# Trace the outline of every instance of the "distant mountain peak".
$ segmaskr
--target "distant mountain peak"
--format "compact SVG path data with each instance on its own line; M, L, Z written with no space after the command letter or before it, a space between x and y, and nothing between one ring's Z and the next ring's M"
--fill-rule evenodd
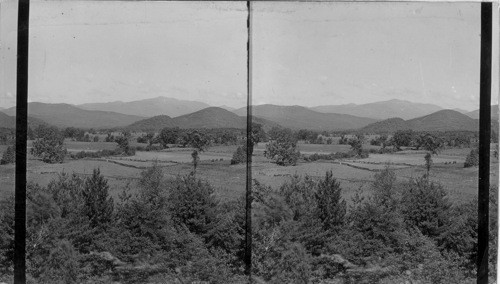
M440 110L430 114L408 120L404 120L400 118L391 118L371 124L363 128L362 130L369 133L378 133L387 132L391 133L400 130L411 129L415 131L478 131L478 121L469 117L466 115L454 110L444 109L445 110Z
M200 110L209 106L208 104L201 102L177 99L164 96L160 96L156 97L127 102L120 102L98 103L85 104L77 106L84 109L91 110L113 111L125 114L134 115L145 117L150 117L164 114L173 117L179 116Z
M312 107L311 109L319 112L328 113L333 113L346 114L377 119L385 119L393 117L400 117L404 119L410 119L429 114L442 109L440 106L429 104L416 103L405 100L397 99L389 99L391 100L362 104L331 105Z

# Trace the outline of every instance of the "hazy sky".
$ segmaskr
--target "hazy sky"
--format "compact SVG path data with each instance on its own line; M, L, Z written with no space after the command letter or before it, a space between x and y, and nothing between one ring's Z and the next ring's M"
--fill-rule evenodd
M253 76L254 84L253 99L254 103L294 104L310 106L328 104L364 103L398 98L416 102L433 103L444 107L470 109L478 109L479 81L480 3L303 3L278 3L256 2L253 6ZM494 81L498 85L498 70Z
M480 8L479 3L329 3L253 2L253 24L253 104L265 103L312 106L327 104L364 103L395 98L469 110L478 109L479 79ZM214 105L244 106L246 102L246 2L204 2L46 1L34 0L31 6L29 80L29 100L54 103L61 102L77 104L90 102L125 101L161 96L201 101ZM15 105L15 71L17 4L15 0L0 0L0 108ZM494 103L498 102L498 36L494 42ZM498 35L498 11L495 7L494 34Z
M160 96L202 101L217 105L228 104L242 107L246 104L247 72L247 12L246 3L171 2L79 1L33 1L31 6L30 23L29 101L75 103L102 102L120 100L127 101ZM12 96L15 92L15 80L10 76L6 76L7 81L1 91L0 105L13 105ZM6 55L11 61L5 73L15 72L15 52ZM8 46L15 50L15 37L6 35ZM5 13L11 16L15 10L6 8L1 17L3 25ZM1 6L16 6L10 0ZM15 15L13 29L15 35ZM2 27L2 42L4 32Z

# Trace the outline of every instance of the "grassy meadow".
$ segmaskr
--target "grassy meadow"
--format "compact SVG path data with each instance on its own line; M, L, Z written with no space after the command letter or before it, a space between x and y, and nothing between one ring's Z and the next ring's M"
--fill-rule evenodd
M341 182L344 197L348 202L359 188L364 192L370 192L370 185L376 173L388 166L395 170L398 180L402 181L421 176L426 172L424 158L426 151L407 150L386 154L371 154L366 159L354 158L342 160L320 160L312 162L299 161L296 166L279 166L264 157L265 143L259 143L255 148L252 164L252 177L263 184L277 188L293 175L308 175L314 178L322 178L326 171L332 171L334 176ZM111 195L116 198L125 187L136 188L135 184L140 177L141 172L156 162L160 165L167 177L187 174L193 170L191 148L170 148L159 151L138 151L132 156L74 160L68 157L63 164L46 164L30 156L28 158L28 181L45 186L61 172L91 175L94 168L100 168L101 172L109 181ZM200 154L200 161L196 175L206 180L215 187L217 196L224 200L232 200L241 196L245 190L245 164L231 165L230 162L237 145L223 146L212 146ZM463 164L470 148L452 148L443 150L437 155L433 155L433 164L430 174L431 178L441 183L448 190L450 198L459 203L468 201L477 196L478 167L464 168ZM307 156L315 153L324 154L335 152L349 152L350 145L320 144L309 144L299 143L298 148L301 153ZM68 152L111 150L117 146L115 142L87 142L65 141ZM13 192L14 187L15 169L14 165L0 165L0 196L3 197ZM492 156L491 173L491 184L498 184L498 160ZM364 148L380 148L365 143ZM146 146L135 142L130 145ZM0 146L1 150L7 146ZM31 146L30 140L27 147Z

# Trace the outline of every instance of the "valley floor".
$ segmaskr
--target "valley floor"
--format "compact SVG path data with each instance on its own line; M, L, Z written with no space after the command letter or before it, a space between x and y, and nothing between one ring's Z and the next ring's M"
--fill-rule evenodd
M359 187L368 192L375 173L388 166L395 170L399 180L406 180L422 176L426 171L424 167L424 151L407 150L390 154L372 154L367 158L338 160L332 161L320 160L313 162L300 161L296 166L283 167L272 163L263 156L264 147L262 143L256 147L252 161L252 177L267 186L278 187L293 175L307 175L318 178L324 176L325 172L331 170L342 186L344 197L348 202ZM133 156L75 160L67 158L63 164L46 164L30 157L28 163L28 181L42 185L46 185L60 173L76 173L80 175L91 175L94 168L100 168L102 174L109 180L111 195L116 197L129 184L132 189L139 178L141 172L156 162L161 166L166 176L186 175L192 171L191 149L183 148L173 148L156 152L145 152L139 151ZM217 195L223 200L233 200L244 194L246 173L245 164L231 165L230 160L237 146L215 146L200 154L200 163L197 170L198 176L206 180L216 188ZM477 196L478 167L464 168L463 164L469 148L447 149L433 156L433 164L430 174L432 179L441 183L448 190L451 200L461 203L468 201ZM15 172L14 165L0 165L0 198L13 192ZM300 144L299 149L303 153L329 153L334 150L341 151L348 151L349 145L324 145ZM106 143L95 144L78 142L68 144L68 151L94 150L110 148ZM498 160L492 156L491 173L491 184L498 184Z

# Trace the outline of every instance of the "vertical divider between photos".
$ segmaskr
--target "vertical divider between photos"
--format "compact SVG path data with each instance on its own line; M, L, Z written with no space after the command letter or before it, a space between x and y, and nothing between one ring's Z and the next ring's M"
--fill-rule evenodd
M247 44L247 99L246 142L246 157L247 155L246 164L246 182L245 215L245 260L244 258L245 266L245 274L249 277L249 281L251 284L252 260L252 174L251 170L253 149L252 132L252 77L251 42L251 14L252 16L251 7L251 1L247 1L247 31L248 35Z
M18 5L18 22L17 45L16 111L16 152L15 175L15 233L14 240L15 244L14 259L14 283L26 283L26 184L27 128L28 86L28 62L29 40L29 14L30 0L19 0Z
M489 225L489 207L490 173L490 151L491 129L491 96L492 40L492 2L481 2L481 34L480 57L480 117L479 148L478 211L478 241L477 264L477 284L488 284L488 259Z

